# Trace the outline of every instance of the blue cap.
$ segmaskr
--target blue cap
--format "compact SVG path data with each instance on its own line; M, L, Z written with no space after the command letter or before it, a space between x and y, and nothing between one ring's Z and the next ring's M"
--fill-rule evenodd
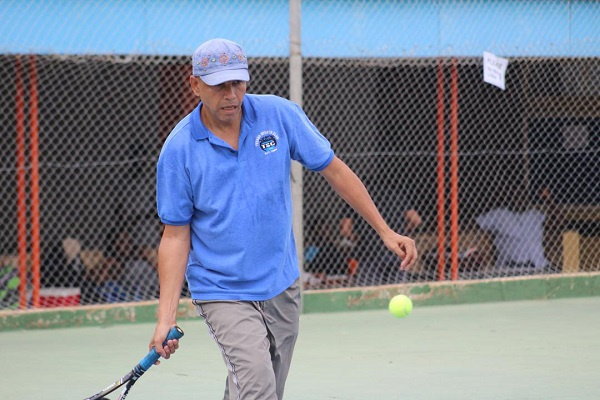
M237 80L244 81L249 81L248 66L246 54L240 45L234 42L224 39L212 39L200 45L194 52L192 58L192 74L201 78L206 84L211 86L218 85L224 82Z

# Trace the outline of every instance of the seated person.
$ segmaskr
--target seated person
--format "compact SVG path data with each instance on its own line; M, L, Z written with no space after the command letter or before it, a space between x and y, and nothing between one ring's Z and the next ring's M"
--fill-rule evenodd
M304 269L305 273L305 286L318 286L324 284L329 276L343 274L347 273L345 264L338 246L333 239L333 233L329 224L322 217L317 217L308 227L307 232L305 254L305 264Z
M127 294L120 282L123 272L125 263L130 257L132 250L132 243L130 233L125 229L118 229L116 228L110 231L107 239L108 245L104 251L104 258L100 264L86 274L84 282L84 287L82 291L82 301L85 303L109 303L127 300Z
M134 301L143 300L158 299L159 287L158 275L155 264L152 260L154 256L153 249L145 247L135 247L133 256L125 261L123 274L121 280L121 286L127 294L129 299Z
M42 287L80 287L83 273L84 273L84 265L80 258L81 246L78 240L73 238L67 237L44 252L41 267L41 283Z
M528 203L524 196L517 193L512 195L506 194L506 198L502 205L492 209L476 218L476 223L480 229L493 235L493 241L496 252L496 259L495 268L499 270L509 269L514 273L529 273L540 272L548 268L550 263L545 257L543 244L544 238L544 224L546 217L545 213Z
M19 291L20 279L18 275L18 271L10 265L5 265L0 262L0 310L5 309L17 309L19 305Z
M353 210L345 204L340 224L340 235L342 242L354 244L353 257L358 260L358 282L364 284L380 284L395 283L401 280L400 261L379 239L375 231ZM373 191L372 197L384 219L392 229L401 234L411 236L423 224L422 218L412 205L412 201L408 197L408 192L403 190L399 182L392 182Z

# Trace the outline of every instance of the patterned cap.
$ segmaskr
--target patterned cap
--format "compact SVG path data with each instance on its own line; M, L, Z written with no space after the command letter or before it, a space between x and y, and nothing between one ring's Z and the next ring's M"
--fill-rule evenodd
M248 67L247 58L244 51L241 46L234 42L224 39L212 39L200 45L194 52L192 58L192 65L193 75L201 78L206 84L211 86L218 85L224 82L236 80L245 81L249 81Z

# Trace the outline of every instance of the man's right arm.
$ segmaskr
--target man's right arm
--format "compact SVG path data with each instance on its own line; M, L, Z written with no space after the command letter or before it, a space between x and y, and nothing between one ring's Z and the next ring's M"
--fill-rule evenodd
M335 156L329 165L321 171L322 175L337 193L376 231L388 249L397 254L402 260L401 269L407 269L415 263L417 258L417 251L414 242L411 238L398 234L390 228L379 212L363 183L357 175L342 161Z
M158 252L158 269L160 288L157 323L150 347L155 347L156 351L164 358L168 358L177 349L177 341L169 341L168 345L163 348L162 344L170 330L176 323L177 310L191 246L190 225L179 226L165 225Z

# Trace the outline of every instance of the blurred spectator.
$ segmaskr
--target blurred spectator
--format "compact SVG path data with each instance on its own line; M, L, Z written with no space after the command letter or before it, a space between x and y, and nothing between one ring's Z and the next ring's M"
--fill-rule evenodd
M108 245L104 252L104 258L100 264L94 268L90 270L85 279L85 294L82 292L82 299L84 303L102 303L124 301L127 299L127 295L120 282L121 277L123 273L125 262L129 259L132 252L132 240L128 230L116 226L109 234L107 239Z
M485 272L482 267L486 265L486 260L483 255L485 250L484 241L480 239L480 244L468 245L464 248L458 250L457 256L459 279L466 279L478 277L480 272ZM435 245L431 250L424 254L422 258L422 268L418 273L419 279L424 281L439 280L439 270L438 249ZM444 249L444 262L445 268L443 272L445 279L449 278L452 273L452 251L449 247Z
M346 269L346 265L337 244L334 241L334 236L330 225L323 217L316 217L308 227L305 255L304 279L305 287L318 287L326 283L327 275L338 275L347 273Z
M121 281L121 286L126 293L129 300L146 300L158 298L159 290L159 285L158 276L156 268L157 264L156 259L156 250L148 247L140 247L136 246L133 251L133 256L125 261L123 275Z
M130 258L125 262L122 282L131 299L134 300L145 300L158 298L158 291L157 252L161 234L161 224L154 209L145 214L141 213L133 217L131 224L132 253Z
M103 252L104 256L104 261L89 273L87 282L94 292L90 302L106 302L131 301L157 298L158 282L156 253L161 234L161 226L155 211L149 212L144 211L144 199L133 197L127 199L127 204L119 204L115 207L113 217L117 224L109 231L105 240L106 246ZM132 179L138 176L134 172Z
M402 279L403 271L399 271L400 261L381 241L374 230L363 221L353 209L346 205L340 222L340 237L341 242L353 247L352 257L358 260L357 280L362 284L369 285L395 283ZM380 186L371 196L384 219L389 225L391 229L403 235L411 236L422 226L423 222L421 217L414 207L412 201L409 197L408 191L404 190L400 182L394 181Z
M542 272L549 268L550 264L544 253L544 223L546 219L546 213L537 205L531 204L522 190L518 188L514 190L506 190L500 205L477 217L476 222L480 229L493 235L493 242L496 252L496 258L495 267L497 272L505 272L510 275L528 274ZM540 199L548 201L551 197L549 190L544 187L538 193Z
M55 287L80 287L84 270L84 265L80 258L81 246L78 240L70 237L68 237L59 242L54 244L48 251L44 252L44 256L41 267L41 286L46 288Z
M17 270L11 265L5 265L3 262L0 266L0 310L5 309L17 309L19 305L19 287L20 281Z

